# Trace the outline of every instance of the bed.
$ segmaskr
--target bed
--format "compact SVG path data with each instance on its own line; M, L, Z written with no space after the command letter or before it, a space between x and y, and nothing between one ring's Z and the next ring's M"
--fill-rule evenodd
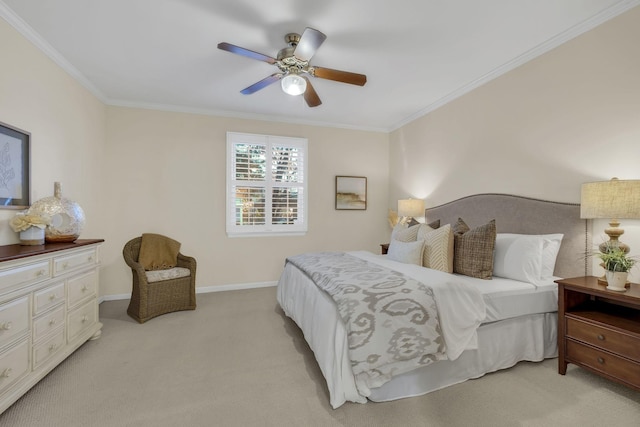
M579 205L500 194L478 194L426 210L426 223L438 222L446 227L462 218L472 232L495 219L494 271L501 272L511 264L497 266L506 259L502 253L506 241L537 241L539 236L552 236L560 242L549 274L536 280L504 273L505 277L494 275L490 280L437 270L364 251L329 253L327 260L316 254L302 254L288 259L278 284L277 299L285 314L297 324L313 352L327 384L331 407L336 408L347 402L385 401L421 395L515 365L518 361L538 361L557 356L557 289L554 279L591 274L587 256L591 244L590 222L580 219ZM352 279L341 271L352 269L357 276L365 266L373 271L384 271L380 277L370 274L377 289L383 289L387 277L401 277L401 283L429 284L424 292L434 298L408 306L403 294L414 292L403 288L390 306L403 307L404 313L377 320L376 328L368 327L374 322L347 322L345 312L355 317L353 302L344 302L336 297L353 292ZM377 366L379 352L368 350L375 358L358 359L352 340L376 341L367 331L387 329L386 334L410 329L390 324L403 317L410 319L418 318L436 335L420 339L426 350L424 355L396 364L403 351L394 352L391 368ZM402 336L388 340L396 350L416 349L416 342ZM371 305L390 296L387 292L375 294L365 290L360 306ZM323 259L326 265L320 267L321 273L310 272L304 263L313 264ZM529 252L526 246L508 246L522 248L519 253L509 252L510 260ZM344 258L352 264L342 270L339 266ZM436 310L432 315L424 312L429 305ZM456 240L456 248L465 246ZM438 324L429 326L434 317ZM531 264L525 256L524 264Z

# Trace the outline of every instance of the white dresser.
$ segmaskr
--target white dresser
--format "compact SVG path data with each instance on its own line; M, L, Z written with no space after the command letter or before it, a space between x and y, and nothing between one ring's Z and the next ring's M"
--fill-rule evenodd
M0 414L4 411L54 368L86 341L100 337L102 325L98 318L99 250L102 239L78 240L72 243L57 243L34 246L9 245L0 247Z

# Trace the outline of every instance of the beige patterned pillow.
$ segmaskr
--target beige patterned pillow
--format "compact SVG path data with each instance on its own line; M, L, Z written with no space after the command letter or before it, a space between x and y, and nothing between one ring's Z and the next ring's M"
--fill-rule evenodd
M425 242L423 253L423 259L422 266L449 273L453 273L454 249L454 236L450 224L449 224L434 230L429 227L425 227L420 230L417 236L418 240L424 240Z
M493 270L493 260L496 237L496 231L495 220L471 230L460 217L453 228L454 238L454 272L465 275L483 279L491 279Z

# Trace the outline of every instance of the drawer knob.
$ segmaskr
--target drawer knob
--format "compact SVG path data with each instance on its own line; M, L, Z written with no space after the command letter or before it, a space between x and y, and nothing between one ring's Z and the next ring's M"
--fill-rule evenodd
M56 294L52 294L49 296L49 300L52 301L56 299L57 297L57 295Z
M52 343L49 347L49 351L52 352L56 350L57 346L57 344L56 343Z
M93 261L93 256L91 255L89 256L88 257L88 261L91 262Z
M36 277L40 277L44 275L45 274L45 270L43 269L40 270L36 272Z
M49 325L52 326L56 324L57 323L56 319L52 319L49 321Z
M12 327L12 322L10 321L8 322L4 322L0 324L0 330L5 330L7 331L11 329Z
M81 320L82 323L84 323L88 321L89 320L88 316L84 315Z
M69 263L68 262L64 262L62 265L63 270L64 269L67 269L69 265Z
M12 371L12 368L5 368L0 375L0 377L5 378L9 378Z
M605 340L605 337L601 334L600 333L597 337L598 340L603 341Z
M603 364L604 364L605 360L601 357L598 357L597 359L598 363Z
M86 292L88 289L87 285L83 285L83 287L81 289L82 292Z

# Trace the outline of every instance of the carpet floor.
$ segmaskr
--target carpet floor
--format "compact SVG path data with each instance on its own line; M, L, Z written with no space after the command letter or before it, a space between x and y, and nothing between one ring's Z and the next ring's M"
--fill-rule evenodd
M249 290L199 294L197 310L166 314L140 325L126 315L127 301L111 301L100 304L100 318L104 325L102 338L86 343L0 416L0 426L14 427L209 426L588 426L640 426L640 393L601 378L570 364L566 377L557 374L557 358L538 363L519 363L514 367L422 396L390 402L360 404L348 403L335 410L329 406L326 385L312 353L296 325L283 314L275 299L275 287Z

